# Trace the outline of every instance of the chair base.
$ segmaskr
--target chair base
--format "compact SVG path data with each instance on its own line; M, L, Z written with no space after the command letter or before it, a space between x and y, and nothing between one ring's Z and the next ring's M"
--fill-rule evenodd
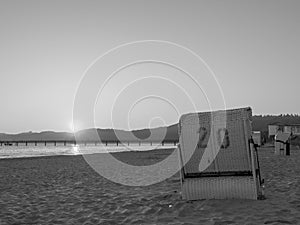
M258 187L256 187L253 176L228 176L224 177L220 177L212 177L190 178L186 178L182 183L182 195L183 199L188 200L213 199L251 199L258 200Z

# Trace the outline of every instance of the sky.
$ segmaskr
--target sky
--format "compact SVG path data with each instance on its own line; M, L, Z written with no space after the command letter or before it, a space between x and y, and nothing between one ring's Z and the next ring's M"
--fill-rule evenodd
M299 70L300 60L300 1L295 0L235 1L111 1L28 1L2 0L0 4L0 103L0 132L11 133L48 130L59 131L71 131L92 126L91 121L98 127L105 128L135 129L168 125L178 122L179 117L184 113L212 109L251 106L254 114L300 113L300 106L298 102L300 78ZM123 68L126 64L140 59L156 61L133 64ZM113 69L122 68L109 80L107 80ZM191 72L199 87L185 71ZM158 40L162 42L140 42L143 40ZM191 51L204 61L193 58ZM161 60L173 62L168 64L157 63Z

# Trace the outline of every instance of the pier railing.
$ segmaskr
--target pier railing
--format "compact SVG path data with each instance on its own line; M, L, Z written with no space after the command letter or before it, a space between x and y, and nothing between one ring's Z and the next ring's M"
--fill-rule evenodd
M159 142L155 141L118 141L114 140L98 141L86 141L66 140L13 140L11 141L0 141L0 146L19 146L19 144L22 144L26 146L30 145L34 145L35 146L43 144L45 146L49 145L56 146L60 144L65 146L68 145L90 145L92 144L96 146L101 144L106 146L110 144L113 144L117 146L122 145L139 144L137 145L148 144L151 146L158 143L162 145L163 146L168 144L168 145L172 144L176 146L178 142L178 140L167 140Z

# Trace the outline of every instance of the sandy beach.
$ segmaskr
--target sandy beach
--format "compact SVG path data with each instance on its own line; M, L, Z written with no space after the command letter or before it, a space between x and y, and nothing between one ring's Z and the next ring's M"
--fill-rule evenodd
M273 154L273 148L259 148L259 154L262 174L265 181L265 200L205 200L188 202L181 200L179 174L157 184L141 187L130 187L114 183L102 177L89 166L82 156L57 156L11 159L0 159L0 224L104 224L300 224L300 150L292 150L290 156L277 156ZM113 153L116 158L133 165L149 165L160 161L169 155L173 150L157 150L145 152L133 152Z

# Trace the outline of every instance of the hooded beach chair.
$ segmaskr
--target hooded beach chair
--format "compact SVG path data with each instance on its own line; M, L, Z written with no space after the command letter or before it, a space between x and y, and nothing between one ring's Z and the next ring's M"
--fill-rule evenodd
M251 121L252 113L251 108L236 109L210 112L192 113L181 116L179 123L179 143L178 147L181 167L181 177L182 197L187 200L208 199L229 199L233 198L250 199L258 199L262 194L262 180L260 174L259 164L256 147L251 136L252 132L251 125Z
M290 155L290 141L291 133L283 132L279 130L275 136L275 154L278 155Z

